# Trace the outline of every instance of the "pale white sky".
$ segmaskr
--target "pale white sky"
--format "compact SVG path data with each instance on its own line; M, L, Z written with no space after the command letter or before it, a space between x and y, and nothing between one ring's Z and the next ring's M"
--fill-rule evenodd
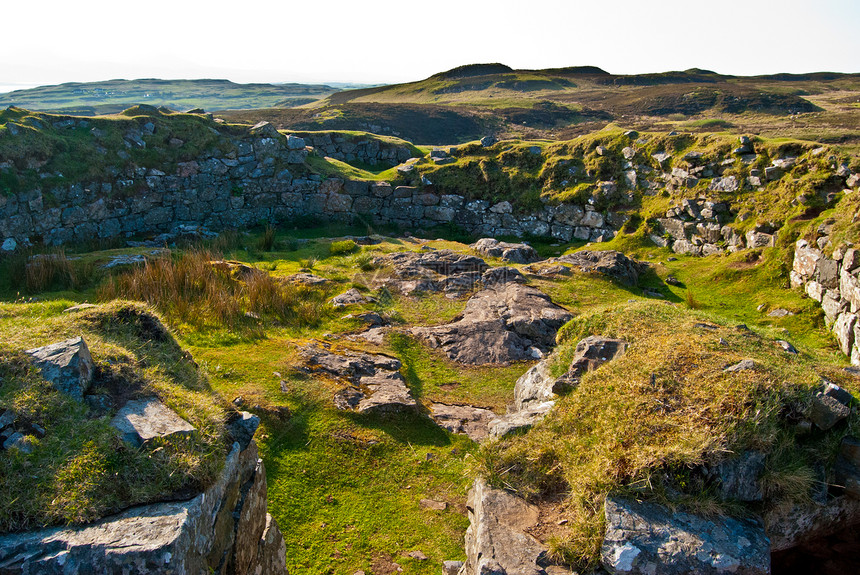
M821 71L860 72L860 0L667 0L663 1L625 0L425 0L421 2L386 0L260 0L222 1L152 0L132 3L126 0L33 0L4 8L4 23L0 41L0 92L18 85L36 85L121 78L225 78L238 82L332 82L389 83L417 80L462 64L498 61L518 69L594 65L613 73L637 73L702 68L736 75Z

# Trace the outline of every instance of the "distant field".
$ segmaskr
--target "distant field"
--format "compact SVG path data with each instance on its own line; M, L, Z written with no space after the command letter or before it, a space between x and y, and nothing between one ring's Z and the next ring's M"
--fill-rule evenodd
M187 80L138 79L83 83L70 83L13 91L0 95L0 106L5 107L12 105L34 110L51 111L88 115L115 113L134 105L143 103L155 106L164 106L179 111L195 108L203 108L208 111L214 110L276 107L289 107L315 102L349 86L310 85L306 84L238 84L225 80L208 79Z

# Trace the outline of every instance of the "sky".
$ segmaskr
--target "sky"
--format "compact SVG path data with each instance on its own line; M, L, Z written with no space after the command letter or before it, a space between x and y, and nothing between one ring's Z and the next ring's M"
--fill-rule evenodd
M416 2L385 0L256 0L226 1L150 0L141 3L112 0L33 0L3 9L6 22L0 35L0 92L18 87L121 78L226 78L236 82L391 83L418 80L462 64L497 61L522 70L594 64L612 73L627 74L699 68L740 75L817 71L860 72L860 0L725 0L721 1L671 0L565 0L439 0Z

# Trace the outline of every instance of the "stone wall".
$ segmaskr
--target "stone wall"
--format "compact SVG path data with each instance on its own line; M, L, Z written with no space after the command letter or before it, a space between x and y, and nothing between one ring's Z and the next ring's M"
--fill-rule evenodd
M384 182L347 181L305 174L304 162L310 150L302 138L280 134L269 126L258 126L243 137L232 139L227 152L208 152L192 161L178 163L170 172L154 169L130 169L103 180L29 191L10 196L0 196L0 240L7 251L18 245L43 242L47 245L169 232L182 225L202 225L214 231L248 227L264 222L276 224L311 215L326 220L398 225L406 229L427 228L452 222L470 233L483 236L524 235L550 236L562 241L578 240L601 241L610 239L625 221L622 216L599 213L593 207L573 205L545 206L531 214L516 213L510 202L469 201L464 196L436 194L431 187L396 187Z
M266 511L267 492L265 470L253 440L243 449L235 442L219 479L203 493L188 501L159 503L132 508L118 515L81 527L57 527L29 533L0 536L0 569L5 574L60 574L121 573L128 575L175 575L192 573L278 575L286 574L285 544L276 522Z
M831 257L827 257L821 249L827 245L829 239L827 235L823 235L814 246L806 240L800 240L796 243L791 282L792 287L802 287L809 297L821 303L827 323L834 333L843 353L850 356L852 365L860 365L860 251L848 245L835 248Z
M395 143L381 138L361 137L338 133L307 132L294 134L304 139L306 143L312 146L319 155L329 157L348 162L358 161L372 166L381 165L393 167L413 157L412 150L408 145Z

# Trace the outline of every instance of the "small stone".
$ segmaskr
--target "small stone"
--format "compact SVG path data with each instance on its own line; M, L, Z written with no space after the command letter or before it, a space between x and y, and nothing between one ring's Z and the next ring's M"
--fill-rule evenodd
M419 503L422 508L429 509L437 511L443 511L447 509L447 502L439 501L431 499L421 499Z
M81 303L70 307L63 310L64 313L72 313L80 311L97 307L95 304L85 303Z
M795 314L783 308L777 308L768 313L768 317L781 318L794 315Z
M11 449L17 449L23 453L28 454L32 453L32 446L28 437L19 432L16 432L3 442L3 448L8 450Z
M13 238L8 238L3 241L2 246L0 246L0 250L7 252L14 252L17 248L17 241Z
M374 300L371 298L365 296L355 288L351 288L345 292L335 297L330 300L331 305L336 308L345 307L351 305L355 305L369 303Z
M443 575L457 575L463 566L463 561L456 561L448 560L443 562Z
M755 369L756 365L752 359L744 359L738 363L728 367L722 371L731 373L749 370Z
M792 354L798 354L798 350L794 346L788 342L784 340L777 340L776 343L786 352Z
M407 552L407 556L420 561L424 561L428 559L427 556L420 551L419 550L415 550L408 553Z
M844 405L849 406L853 403L854 399L853 395L843 388L831 382L824 380L825 386L824 395L831 397L835 399Z

